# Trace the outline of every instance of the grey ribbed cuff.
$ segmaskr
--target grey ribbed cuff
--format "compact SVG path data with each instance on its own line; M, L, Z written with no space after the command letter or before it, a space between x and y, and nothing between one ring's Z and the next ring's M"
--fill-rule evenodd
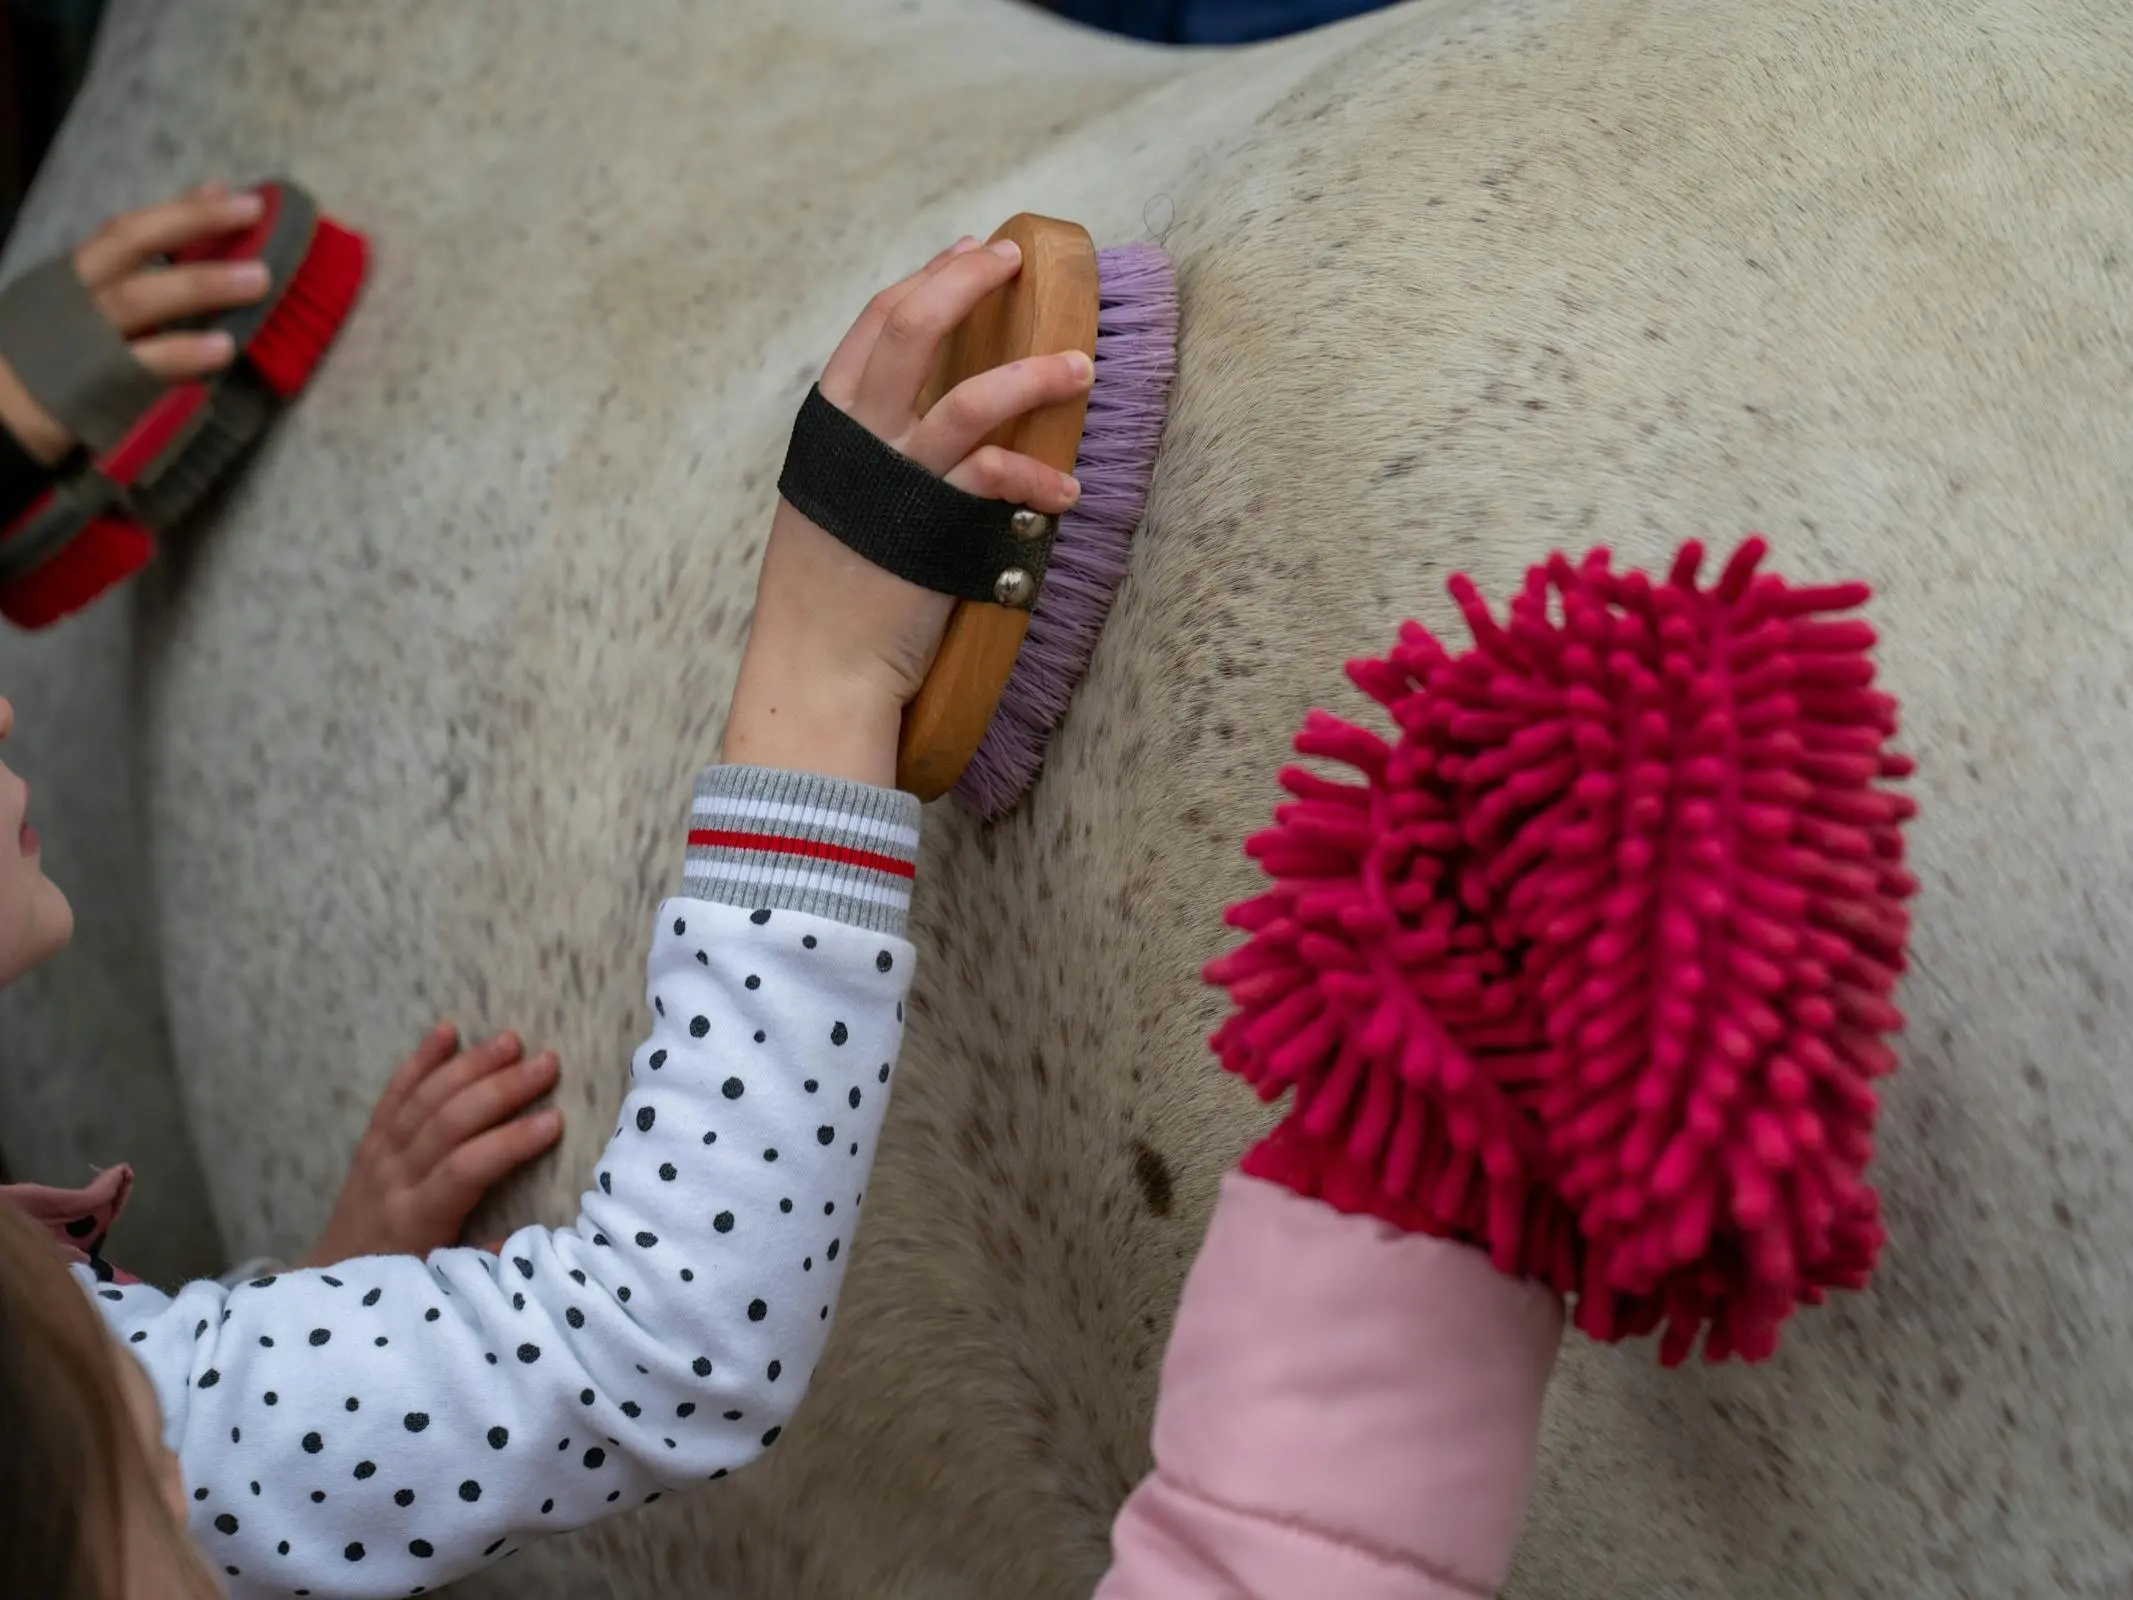
M753 909L790 909L808 912L900 938L905 935L923 811L911 794L818 775L752 766L723 765L704 768L696 783L682 885L683 895Z

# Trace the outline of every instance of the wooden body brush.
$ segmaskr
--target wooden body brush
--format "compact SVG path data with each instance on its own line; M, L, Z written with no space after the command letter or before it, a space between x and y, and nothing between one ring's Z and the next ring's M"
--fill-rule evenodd
M969 807L991 817L1007 810L1035 777L1047 739L1084 669L1124 569L1128 545L1141 517L1174 370L1177 314L1175 277L1167 254L1146 243L1099 251L1084 227L1024 212L1008 220L991 237L1016 241L1023 257L1018 276L981 302L947 343L921 404L928 408L964 378L1014 360L1078 348L1092 357L1096 374L1088 397L1039 409L1003 426L985 441L1032 457L1081 480L1082 500L1063 517L1042 572L1012 569L1001 576L1001 604L959 600L932 668L903 721L897 784L927 801L951 790ZM1030 512L1024 517L1035 547L1044 519Z

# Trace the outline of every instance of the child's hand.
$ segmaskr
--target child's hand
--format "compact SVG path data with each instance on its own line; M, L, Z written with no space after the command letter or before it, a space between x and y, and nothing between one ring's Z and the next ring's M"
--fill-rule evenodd
M160 265L156 259L257 222L262 202L255 192L233 194L217 183L204 185L179 198L111 218L74 253L75 270L109 322L130 341L134 356L153 374L169 383L204 378L224 369L235 356L234 343L225 331L157 333L169 323L256 302L269 288L268 270L261 262ZM0 359L0 421L29 454L48 466L59 463L73 447L72 437L27 392L5 361Z
M901 712L923 683L955 602L919 588L867 561L780 499L765 555L751 631L726 727L723 759L893 785ZM1034 357L972 376L921 415L917 404L943 341L986 295L1015 276L1020 255L1013 243L984 247L966 239L874 299L832 356L819 383L824 396L897 450L970 493L1057 514L1070 508L1080 492L1074 480L1027 456L979 443L1004 421L1086 391L1094 373L1089 357L1078 351Z
M467 1214L497 1180L554 1144L561 1132L561 1114L551 1107L521 1118L516 1114L555 1085L559 1062L552 1051L524 1059L520 1040L508 1031L461 1052L456 1027L440 1023L390 1079L359 1146L327 1227L302 1266L324 1266L362 1255L426 1253L458 1242Z

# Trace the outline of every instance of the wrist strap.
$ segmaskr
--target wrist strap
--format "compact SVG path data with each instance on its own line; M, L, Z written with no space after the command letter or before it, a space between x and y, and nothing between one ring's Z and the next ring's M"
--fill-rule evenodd
M1055 520L1004 501L967 494L900 453L822 395L816 385L800 407L778 488L793 507L867 560L924 589L960 599L1028 609L1040 588L1056 530Z
M139 363L126 339L110 324L79 277L71 256L59 255L34 266L0 292L0 351L27 392L64 428L98 457L115 450L168 386Z

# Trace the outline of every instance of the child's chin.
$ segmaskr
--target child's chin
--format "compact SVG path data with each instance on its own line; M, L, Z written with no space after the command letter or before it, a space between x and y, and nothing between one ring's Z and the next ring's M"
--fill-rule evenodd
M64 891L40 871L37 887L38 905L36 949L28 964L34 966L56 955L70 943L74 928L74 913Z

